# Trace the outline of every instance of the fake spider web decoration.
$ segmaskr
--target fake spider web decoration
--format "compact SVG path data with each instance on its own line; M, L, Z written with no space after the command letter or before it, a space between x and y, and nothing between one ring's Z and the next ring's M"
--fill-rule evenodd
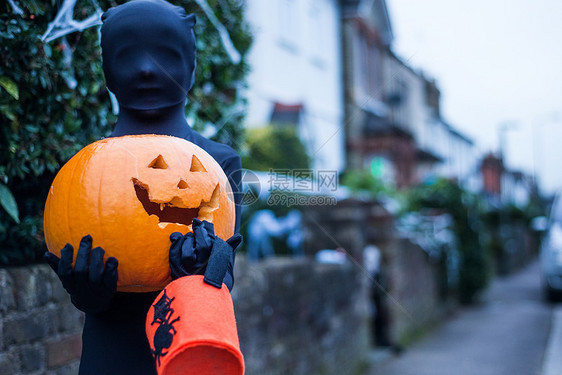
M77 0L64 0L62 5L54 20L50 22L46 31L41 37L41 42L48 43L58 38L62 38L61 44L63 48L65 70L61 74L69 88L74 90L77 86L77 82L72 65L73 52L66 38L67 35L77 31L83 31L88 28L95 26L101 25L101 16L103 12L99 6L96 0L91 0L95 8L95 13L81 21L75 20L73 14Z
M8 0L8 2L12 8L12 12L17 15L22 15L24 14L23 10L19 7L18 7L13 0Z
M91 15L82 21L78 21L73 18L73 13L77 0L64 0L63 4L52 22L48 26L46 32L42 35L41 39L44 43L48 43L56 39L77 31L83 31L88 28L95 26L101 25L101 16L103 13L96 0L92 0L92 2L95 7L95 13Z
M95 8L95 13L80 22L73 18L73 13L77 0L64 0L63 4L52 22L50 22L46 31L41 37L41 42L48 43L58 38L63 38L65 61L66 70L62 74L69 88L76 89L77 83L72 66L72 51L65 37L67 35L77 31L83 31L88 28L101 25L102 24L101 17L103 13L96 0L91 0ZM206 0L194 0L206 15L219 34L224 49L233 64L239 64L241 58L240 54L233 44L229 34L226 28L218 19ZM109 92L112 106L112 111L115 115L119 113L119 105L116 98L113 93ZM23 14L23 12L12 0L8 0L10 4L13 8L13 12L17 14Z
M213 25L219 33L223 47L233 64L239 64L241 58L240 54L234 46L231 40L230 35L227 30L225 26L220 22L211 8L208 4L206 0L194 0L204 12L209 20Z
M82 31L88 28L101 25L101 16L103 13L96 0L91 0L96 9L94 14L79 22L73 18L73 13L77 0L64 0L63 4L52 22L48 26L46 32L42 35L41 39L44 43L48 43L56 39L77 31ZM241 58L240 54L233 44L229 34L226 28L218 19L206 0L194 0L202 10L216 29L220 36L221 42L232 63L237 64L240 62ZM15 12L17 8L13 2L9 0L13 7Z

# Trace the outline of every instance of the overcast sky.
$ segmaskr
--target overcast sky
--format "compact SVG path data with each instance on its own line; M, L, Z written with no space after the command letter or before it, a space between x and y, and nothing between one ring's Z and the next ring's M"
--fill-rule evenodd
M482 152L498 150L500 127L505 126L506 162L509 168L516 169L532 174L536 164L541 186L547 193L562 187L562 0L387 0L390 16L395 37L394 50L411 64L437 79L442 95L442 111L445 119L474 140Z

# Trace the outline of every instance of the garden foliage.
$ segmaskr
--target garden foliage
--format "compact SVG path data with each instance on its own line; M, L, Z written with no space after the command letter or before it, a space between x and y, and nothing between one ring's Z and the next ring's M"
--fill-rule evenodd
M110 134L115 118L102 73L98 27L92 28L44 43L40 39L62 4L60 0L20 0L15 2L24 14L17 14L8 2L0 2L0 265L16 264L37 261L45 249L42 230L42 212L48 189L58 169L74 154L85 145ZM231 145L236 148L241 140L245 102L239 97L248 69L245 57L251 43L249 29L243 18L242 2L235 0L208 0L219 21L223 23L242 58L240 64L234 64L226 53L216 29L194 1L171 1L197 15L196 34L197 38L198 60L195 85L188 97L187 115L196 130L214 133L214 139ZM74 10L74 19L83 20L94 12L94 1L78 1ZM97 2L103 10L124 2L101 0Z
M461 188L456 182L443 179L439 179L433 184L419 186L409 192L409 205L408 209L414 211L434 210L452 215L454 224L452 229L456 237L460 259L458 281L458 296L461 303L471 303L479 292L483 290L487 285L491 275L491 260L489 250L483 246L480 235L484 228L480 217L481 199L477 196Z
M305 146L300 140L294 127L277 125L271 125L269 126L247 130L246 143L246 148L243 153L242 165L247 169L261 171L295 169L310 169L311 159L308 155Z

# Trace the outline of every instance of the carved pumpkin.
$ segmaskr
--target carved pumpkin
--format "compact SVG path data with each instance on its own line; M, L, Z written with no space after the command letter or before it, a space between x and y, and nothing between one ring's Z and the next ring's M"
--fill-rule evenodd
M168 254L171 243L169 237L172 232L188 233L194 217L211 222L215 225L215 234L224 240L233 235L235 216L231 187L219 164L201 148L183 139L168 136L148 135L139 135L104 139L86 146L62 167L51 186L46 203L44 218L45 238L49 251L60 257L60 251L66 243L71 243L75 250L75 259L80 239L88 233L93 237L93 247L100 246L105 250L105 258L112 255L118 259L118 291L141 292L161 290L170 280Z

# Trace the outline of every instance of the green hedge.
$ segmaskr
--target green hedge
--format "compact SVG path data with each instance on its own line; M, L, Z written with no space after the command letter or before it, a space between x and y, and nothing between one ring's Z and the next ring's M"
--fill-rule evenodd
M481 198L461 188L456 182L444 179L440 179L431 185L421 185L411 190L408 195L409 210L416 211L431 209L446 212L452 216L454 223L453 228L459 248L460 262L458 289L458 296L461 303L467 304L473 302L474 298L487 286L491 276L491 257L489 249L482 245L481 237L484 231L488 230L483 224L481 217Z
M45 249L42 230L42 213L48 189L58 169L83 146L109 134L115 121L102 73L98 29L94 28L66 35L67 45L59 38L45 45L40 38L56 15L62 0L18 0L17 4L23 11L22 15L15 14L7 1L0 4L0 122L0 265L11 265L39 261ZM242 56L241 64L233 64L226 53L216 29L193 1L172 1L198 16L196 26L198 57L195 86L190 93L187 114L197 130L204 129L207 123L217 124L221 128L214 138L237 148L242 138L245 103L239 96L248 69L245 58L251 43L249 28L244 20L241 2L234 0L210 0L209 4L229 32L233 43ZM74 19L84 19L95 11L90 2L78 1L74 11ZM102 1L98 3L104 10L125 1ZM69 88L69 78L74 78L78 85L74 88ZM73 59L68 60L70 50Z

